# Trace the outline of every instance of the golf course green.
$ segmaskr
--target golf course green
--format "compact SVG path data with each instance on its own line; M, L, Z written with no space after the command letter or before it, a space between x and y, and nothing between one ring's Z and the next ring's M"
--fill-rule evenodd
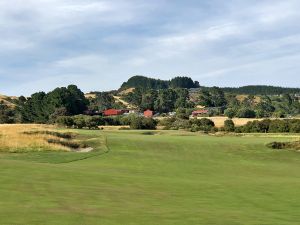
M94 131L83 130L77 131L94 150L88 153L46 153L0 154L0 225L115 225L239 225L300 225L300 153L292 150L274 150L267 148L265 144L275 141L299 140L300 136L261 135L243 136L214 136L176 131Z

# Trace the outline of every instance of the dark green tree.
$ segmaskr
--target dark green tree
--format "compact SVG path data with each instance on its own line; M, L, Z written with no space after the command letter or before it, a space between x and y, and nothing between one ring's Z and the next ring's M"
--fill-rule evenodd
M235 130L235 125L233 121L231 120L226 120L224 123L224 130L227 132L234 132Z

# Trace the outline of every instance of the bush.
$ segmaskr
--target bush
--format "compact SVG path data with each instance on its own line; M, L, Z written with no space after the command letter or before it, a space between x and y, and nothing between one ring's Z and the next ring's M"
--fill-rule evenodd
M155 130L157 125L157 123L154 119L150 118L138 117L134 117L136 118L132 118L132 120L130 122L130 128L133 129L142 129Z
M297 120L293 120L292 122L291 120L290 128L290 132L295 133L300 133L300 122Z
M299 119L285 120L280 120L278 119L274 120L264 119L266 120L259 121L255 121L249 122L244 126L235 129L235 132L254 133L288 133L286 132L300 133L300 121Z
M236 111L236 110L232 108L229 108L224 111L224 115L231 119L232 118L234 118L235 117L237 112Z
M255 110L254 112L253 110L246 108L242 108L237 111L237 115L235 115L239 118L255 118L256 116Z
M267 133L269 130L270 125L271 121L272 120L265 120L261 121L255 121L249 122L244 126L241 127L241 131L245 133Z
M190 121L191 127L191 131L193 132L202 131L207 132L211 132L215 126L214 122L206 118L201 118L203 119L194 119Z
M173 118L167 118L160 121L159 120L159 125L164 127L165 130L173 130L184 129L188 129L192 126L191 125L189 121L189 120L172 117Z
M101 117L95 116L86 116L85 119L85 127L87 127L89 129L98 129L98 127L104 123L104 122Z
M189 118L193 111L193 109L179 108L176 110L176 117L180 119L189 119Z
M235 130L235 125L233 121L231 120L226 120L224 123L224 130L227 132L234 132Z
M74 116L62 116L57 118L55 123L61 126L70 127L81 129L84 128L93 129L97 129L99 128L97 127L105 124L105 120L101 117L97 116L89 116L82 115L78 115Z
M73 117L67 116L61 116L57 118L55 122L57 124L61 126L72 127L74 124Z
M172 125L176 120L176 118L174 117L170 118L165 118L159 121L158 124L160 126L169 127L167 128L172 127Z
M282 133L289 132L289 124L287 120L273 120L270 124L269 128L269 132L272 133Z

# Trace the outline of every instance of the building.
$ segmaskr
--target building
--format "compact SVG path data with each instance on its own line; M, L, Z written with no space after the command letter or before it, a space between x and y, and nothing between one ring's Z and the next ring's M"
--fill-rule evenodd
M102 114L102 112L93 110L88 110L84 111L83 115L84 113L84 115L93 116L101 116Z
M210 112L209 111L208 109L200 109L202 110L197 110L192 112L192 116L195 117L197 117L202 115L206 115Z
M129 112L128 110L114 109L109 109L104 111L103 110L103 115L106 116L113 116L124 115L122 114L127 113Z
M145 111L144 112L144 117L151 118L153 117L154 113L152 110L147 110Z

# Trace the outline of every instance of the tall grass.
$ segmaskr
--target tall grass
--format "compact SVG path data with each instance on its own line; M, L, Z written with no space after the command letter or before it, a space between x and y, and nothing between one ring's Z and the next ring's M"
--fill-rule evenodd
M39 151L70 151L70 148L61 145L56 143L50 143L46 140L50 139L55 139L59 140L60 139L59 135L54 136L53 134L54 130L54 126L44 125L21 125L17 124L15 125L0 125L0 152L16 152ZM34 133L34 135L29 135L30 133Z

